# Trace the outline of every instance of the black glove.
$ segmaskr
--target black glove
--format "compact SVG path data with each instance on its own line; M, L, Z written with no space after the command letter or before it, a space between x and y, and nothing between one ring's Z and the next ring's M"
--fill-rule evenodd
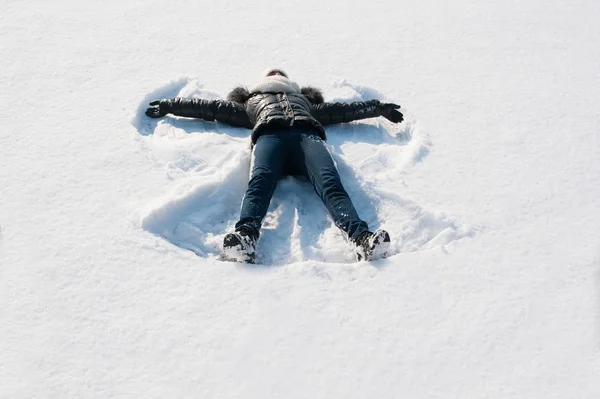
M401 106L393 103L380 103L379 107L381 115L382 116L394 123L401 123L403 120L403 115L400 111L396 110Z
M170 100L155 100L149 103L150 107L145 112L147 116L155 118L163 117L171 111Z

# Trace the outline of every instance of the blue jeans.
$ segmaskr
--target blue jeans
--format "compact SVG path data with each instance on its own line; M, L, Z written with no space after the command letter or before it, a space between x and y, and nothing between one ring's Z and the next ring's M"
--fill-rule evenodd
M336 226L346 233L351 240L356 240L363 232L368 231L367 223L360 219L349 197L340 180L339 174L330 154L319 136L309 128L303 127L269 129L260 136L254 146L253 161L250 180L242 204L240 219L236 224L236 230L243 226L251 229L257 238L261 227L262 221L266 214L278 181L283 175L302 175L313 185L315 191L324 203L332 217Z

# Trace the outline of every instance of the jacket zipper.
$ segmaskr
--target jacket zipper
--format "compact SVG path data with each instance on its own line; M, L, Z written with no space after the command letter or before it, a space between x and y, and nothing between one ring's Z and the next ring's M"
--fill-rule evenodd
M282 99L284 111L290 119L289 127L290 126L291 128L294 124L295 118L294 119L294 114L286 94L282 92Z

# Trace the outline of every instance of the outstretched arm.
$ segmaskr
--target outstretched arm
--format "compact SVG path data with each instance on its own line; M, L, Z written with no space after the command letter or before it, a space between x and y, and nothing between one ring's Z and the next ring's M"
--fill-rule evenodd
M216 121L228 124L232 126L241 127L252 129L253 127L251 123L244 107L237 103L223 100L217 100L195 99L177 97L170 100L156 100L151 102L149 107L146 111L146 115L156 118L169 114L186 117L197 118L207 121Z
M403 116L401 112L397 110L401 106L390 103L382 103L378 100L370 100L347 103L340 102L315 104L313 107L313 116L323 125L352 122L351 121L382 116L395 123L399 123L403 121Z

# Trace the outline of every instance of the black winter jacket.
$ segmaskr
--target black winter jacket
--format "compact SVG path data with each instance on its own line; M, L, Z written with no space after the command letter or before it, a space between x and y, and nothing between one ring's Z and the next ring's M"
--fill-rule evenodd
M376 100L361 101L349 103L325 103L320 90L310 87L303 87L300 93L250 93L246 88L238 87L228 94L228 100L214 100L179 98L174 98L169 101L170 113L178 116L198 118L208 121L218 121L232 126L249 128L253 130L251 138L253 144L267 127L277 127L306 126L315 130L323 140L327 139L323 125L342 123L373 117L381 116L380 102Z

